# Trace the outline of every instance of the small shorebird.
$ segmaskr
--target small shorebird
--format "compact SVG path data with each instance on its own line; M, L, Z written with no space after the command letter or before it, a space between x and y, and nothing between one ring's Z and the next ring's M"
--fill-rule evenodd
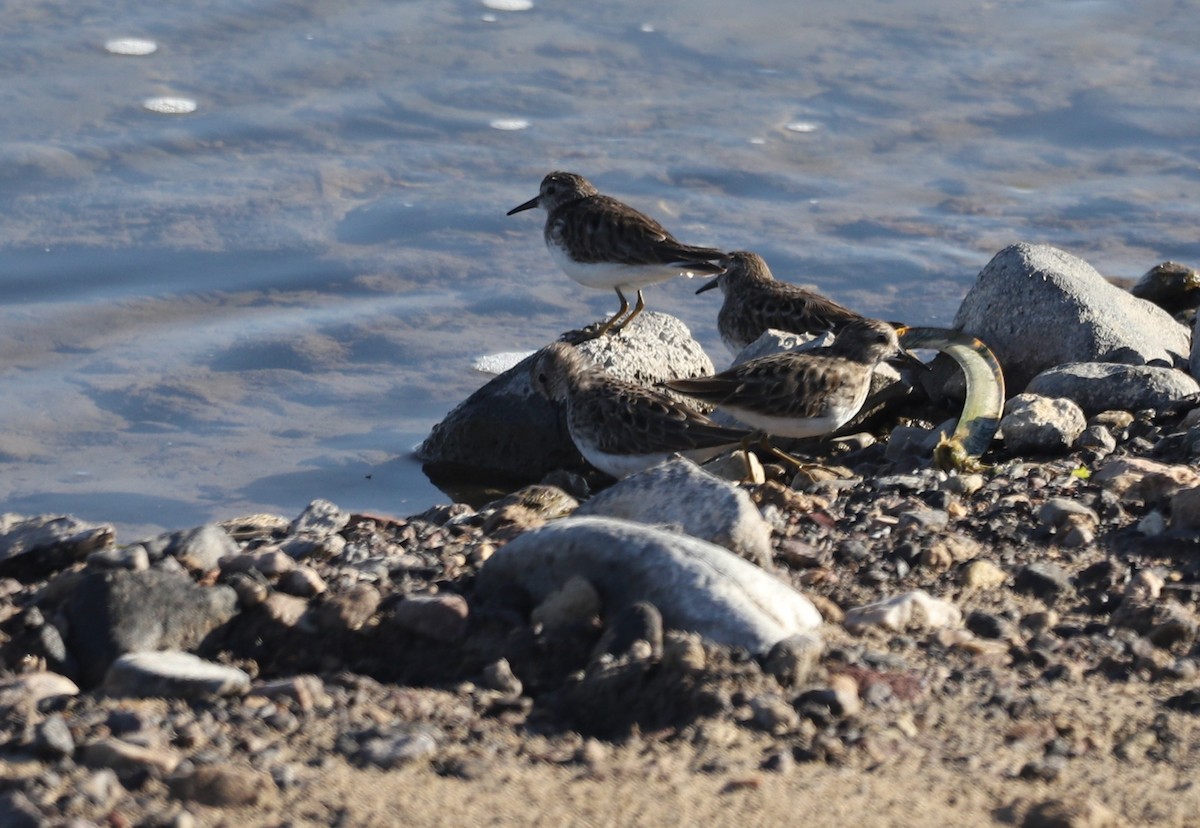
M704 415L660 392L615 378L593 363L571 345L559 342L545 348L531 367L531 379L535 388L547 398L564 406L569 434L579 451L589 463L613 477L620 478L654 465L677 452L700 463L738 444L752 435L744 430L719 426Z
M718 317L718 329L723 342L736 355L769 328L801 334L817 334L829 331L838 331L850 322L864 317L832 300L800 286L776 281L765 261L756 253L735 250L722 260L726 270L697 290L697 294L719 287L725 296Z
M925 366L898 345L898 331L886 322L870 319L859 319L846 324L827 348L775 354L746 362L711 377L666 381L664 385L676 391L716 405L746 425L769 435L794 438L814 437L833 433L852 419L862 407L870 389L872 372L883 360L904 359Z
M557 170L543 179L537 196L509 211L507 216L539 206L547 212L544 237L551 255L567 275L585 287L615 289L620 301L620 308L615 315L600 325L596 336L619 330L642 311L645 305L642 288L684 273L716 274L723 268L712 261L724 256L722 250L681 244L655 220L614 198L603 195L581 175ZM636 290L636 305L630 313L625 291Z

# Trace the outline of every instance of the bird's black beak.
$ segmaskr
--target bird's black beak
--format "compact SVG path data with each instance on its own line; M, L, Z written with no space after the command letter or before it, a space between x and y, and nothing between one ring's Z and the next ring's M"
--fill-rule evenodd
M932 370L928 364L922 361L911 352L902 347L896 356L886 359L885 361L898 367L907 366L924 371L928 371ZM897 326L896 331L898 338L902 339L909 330L909 326Z
M524 203L512 209L505 214L510 216L519 212L535 208L539 206L539 196L535 196L535 197Z
M715 288L719 286L719 275L713 277L707 282L695 291L696 295Z

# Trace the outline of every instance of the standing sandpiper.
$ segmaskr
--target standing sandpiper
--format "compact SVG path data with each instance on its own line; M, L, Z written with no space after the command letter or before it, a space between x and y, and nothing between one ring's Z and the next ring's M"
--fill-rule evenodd
M621 303L618 312L600 326L596 336L619 330L642 311L645 305L642 288L684 273L719 274L723 268L712 261L724 256L723 251L681 244L655 220L618 200L601 194L589 181L573 172L551 172L543 179L537 196L509 211L508 215L537 207L547 211L544 238L551 255L568 276L586 287L615 289ZM628 315L629 304L623 291L636 290L636 306Z
M776 281L765 261L757 254L745 251L731 252L722 262L726 270L697 290L697 294L719 287L724 295L724 301L718 315L718 329L723 342L736 355L769 328L800 334L817 334L829 331L839 331L850 322L864 317L832 300L800 286Z
M716 405L743 423L768 435L801 438L831 434L851 420L862 407L870 390L872 373L881 361L893 359L906 359L923 365L898 344L898 331L886 322L866 318L847 323L829 347L802 352L784 352L749 361L711 377L668 381L662 384L676 391Z
M748 438L751 433L738 429L719 426L704 415L660 392L615 378L593 363L571 345L560 342L547 346L533 363L531 374L532 385L547 398L564 406L569 434L583 457L595 467L618 479L657 464L676 452L700 463Z

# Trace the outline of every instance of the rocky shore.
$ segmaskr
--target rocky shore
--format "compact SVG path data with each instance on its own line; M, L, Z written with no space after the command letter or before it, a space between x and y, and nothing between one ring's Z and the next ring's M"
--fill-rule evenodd
M1192 775L1200 760L1200 622L1195 603L1200 584L1200 402L1187 301L1171 313L1110 284L1085 263L1050 248L1018 245L999 252L964 301L955 325L989 343L1003 366L1011 395L998 439L980 471L942 472L930 465L931 447L962 401L951 364L939 361L914 390L842 440L799 446L824 468L795 475L768 464L757 483L741 483L744 464L727 456L701 468L680 458L613 484L583 467L549 403L532 394L519 364L450 414L421 449L427 461L455 471L530 482L503 496L449 504L407 517L350 513L320 500L296 517L254 515L135 542L65 516L0 518L0 825L275 825L504 824L793 824L800 813L813 824L1083 826L1194 823L1200 800ZM648 314L621 337L588 344L593 357L644 382L711 371L711 364L669 317Z

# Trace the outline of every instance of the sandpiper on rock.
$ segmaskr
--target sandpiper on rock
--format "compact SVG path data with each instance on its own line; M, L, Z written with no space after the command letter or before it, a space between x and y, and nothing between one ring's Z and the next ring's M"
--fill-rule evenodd
M725 255L719 250L682 244L655 220L614 198L603 195L585 178L574 173L558 171L544 177L537 196L509 211L508 215L538 207L548 212L543 236L552 256L566 274L583 286L615 289L621 303L618 312L599 326L596 336L621 329L645 307L642 288L684 273L716 274L722 272L722 266L713 262ZM631 313L624 291L636 290L636 304Z

